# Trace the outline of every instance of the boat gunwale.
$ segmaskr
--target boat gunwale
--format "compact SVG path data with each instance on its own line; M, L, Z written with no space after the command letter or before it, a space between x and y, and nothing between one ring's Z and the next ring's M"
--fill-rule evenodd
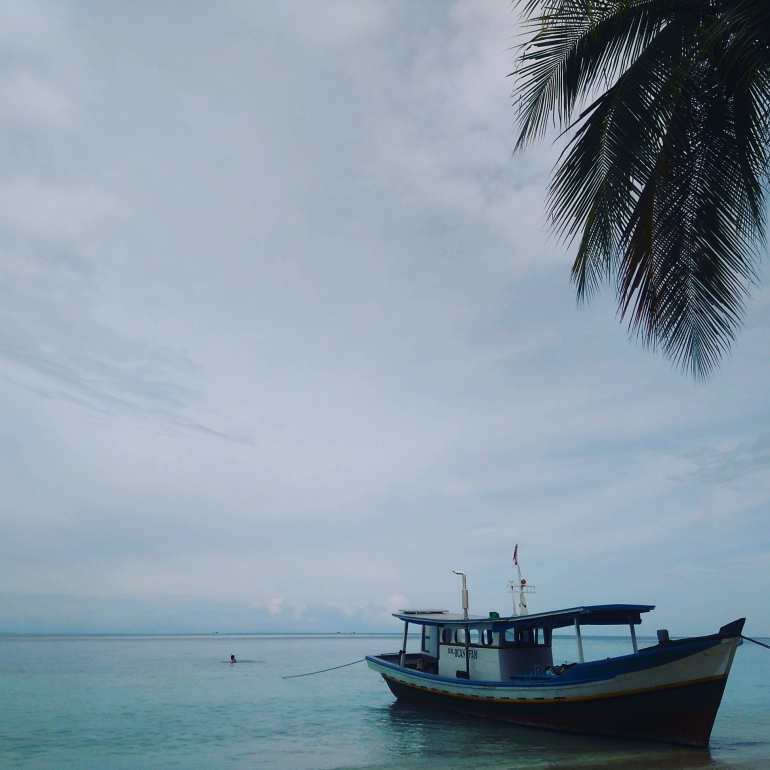
M464 687L527 688L545 689L589 684L612 680L618 676L648 671L657 667L682 660L714 647L723 642L735 638L734 634L717 634L673 640L639 650L635 653L599 660L575 664L562 674L551 676L519 675L510 680L470 680L447 677L401 666L384 660L378 656L366 656L365 661L424 681L443 682ZM617 670L617 664L633 662L647 663L648 665L637 666L624 670ZM678 652L674 656L666 655L667 652ZM682 648L692 647L691 652ZM390 656L398 653L382 653ZM590 676L592 671L600 675ZM417 656L421 653L410 653Z

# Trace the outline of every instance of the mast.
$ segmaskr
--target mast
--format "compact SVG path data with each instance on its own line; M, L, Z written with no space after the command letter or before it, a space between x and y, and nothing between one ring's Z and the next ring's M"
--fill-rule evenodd
M526 581L522 576L517 554L518 550L518 544L516 544L513 555L513 564L517 570L518 580L512 579L509 582L510 589L512 594L513 610L512 616L522 615L523 616L528 615L528 607L526 594L535 593L536 591L535 587L527 585ZM517 609L517 598L518 600L518 612Z

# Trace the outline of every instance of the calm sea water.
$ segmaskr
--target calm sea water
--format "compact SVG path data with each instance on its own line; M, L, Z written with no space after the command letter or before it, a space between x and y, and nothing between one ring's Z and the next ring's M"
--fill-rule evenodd
M281 676L342 664L369 654L397 650L400 638L380 636L212 636L148 637L84 636L0 636L0 768L297 768L349 768L426 770L548 768L770 768L770 651L746 643L738 652L708 750L559 734L398 705L382 680L362 664L315 676L284 681ZM630 653L630 639L584 637L587 655L596 658ZM554 640L555 660L575 659L574 641L567 637ZM240 662L229 664L231 652Z

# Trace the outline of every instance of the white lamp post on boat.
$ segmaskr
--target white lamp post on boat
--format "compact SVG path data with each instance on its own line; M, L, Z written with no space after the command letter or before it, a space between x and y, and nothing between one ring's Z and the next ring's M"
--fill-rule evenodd
M463 618L468 620L469 616L469 606L468 593L466 581L466 573L461 571L454 571L453 569L454 574L460 575L462 578L462 600Z

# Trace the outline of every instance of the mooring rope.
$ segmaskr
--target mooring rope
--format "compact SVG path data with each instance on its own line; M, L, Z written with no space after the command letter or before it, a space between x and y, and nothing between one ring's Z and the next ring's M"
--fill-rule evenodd
M748 641L753 642L753 643L765 648L770 649L770 645L763 643L751 638L741 635L741 638Z
M308 676L326 672L342 668L356 664L364 661L366 658L347 663L342 665L320 670L296 675L284 676L283 679L288 679Z
M294 675L284 676L283 679L289 679L309 676L339 669L357 664L366 660L363 658L352 662L333 667L311 672ZM770 645L764 643L752 638L742 635L741 636L742 639L746 640L765 648L770 649Z

